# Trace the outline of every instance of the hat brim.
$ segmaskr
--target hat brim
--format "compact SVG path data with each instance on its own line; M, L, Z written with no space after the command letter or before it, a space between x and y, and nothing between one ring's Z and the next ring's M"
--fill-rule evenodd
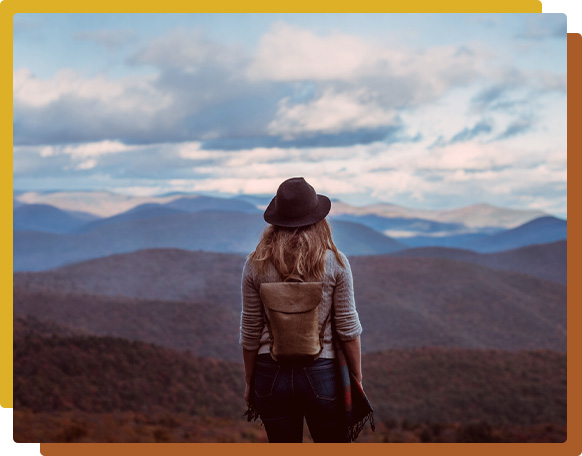
M268 223L276 226L287 227L298 227L310 225L318 222L324 219L329 214L331 207L331 201L327 196L323 195L317 194L317 205L315 209L307 215L298 219L291 219L281 216L277 211L277 197L275 196L271 201L264 213L264 220Z

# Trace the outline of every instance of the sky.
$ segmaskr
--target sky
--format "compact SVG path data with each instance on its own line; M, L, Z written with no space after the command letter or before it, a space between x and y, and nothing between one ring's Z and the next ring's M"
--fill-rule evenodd
M292 176L304 176L319 192L354 205L387 202L415 208L446 209L484 202L514 209L539 209L560 217L567 216L566 97L566 16L562 14L304 14L126 14L16 14L13 40L14 122L13 177L15 191L42 190L103 190L138 195L190 192L214 195L274 194L280 182Z

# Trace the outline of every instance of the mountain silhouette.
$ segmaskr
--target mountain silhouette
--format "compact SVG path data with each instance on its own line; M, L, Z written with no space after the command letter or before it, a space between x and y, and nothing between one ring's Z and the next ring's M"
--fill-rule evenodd
M467 243L460 247L480 252L494 252L516 248L529 245L549 243L567 238L567 221L550 216L544 216L528 222L518 227L490 235Z
M91 223L88 232L83 227L75 234L57 234L26 232L14 232L14 250L13 265L15 271L49 269L70 263L122 253L154 248L173 248L247 254L254 250L266 225L260 213L247 213L220 211L205 211L194 213L166 213L177 209L147 206L138 210ZM333 235L339 248L347 254L378 254L389 253L405 248L401 244L364 226L349 222L336 221L333 225ZM164 211L167 215L142 217L143 212L151 215L157 211Z
M463 261L496 269L519 272L565 284L567 277L567 240L544 244L538 244L495 253L482 254L467 250L436 247L429 247L409 249L394 253L395 256L438 258L443 258Z
M211 348L214 356L229 360L240 359L238 336L241 310L240 283L244 256L236 255L161 249L117 255L43 272L14 273L14 315L30 315L84 329L96 334L131 338L176 348L187 348L199 355L201 347ZM493 349L548 349L565 352L566 348L566 286L516 272L500 271L460 261L435 258L412 258L381 255L350 257L354 280L357 309L364 329L363 350L367 352L390 349L429 346Z
M461 224L473 229L480 230L494 228L502 228L506 229L513 228L541 216L546 216L544 212L537 210L523 210L502 208L485 203L480 203L458 208L441 210L415 209L389 203L379 203L366 206L353 206L336 200L332 206L331 216L338 216L345 214L362 216L373 215L389 218L414 218L447 224Z
M85 224L75 230L75 233L86 233L107 225L128 221L142 220L159 217L165 217L171 215L182 214L186 212L157 203L145 203L120 214L109 217L99 219Z
M216 211L240 212L247 213L256 213L260 212L255 205L243 200L231 198L224 198L204 196L197 196L193 197L185 197L179 198L165 204L165 206L187 212Z
M13 229L16 231L37 231L53 233L68 233L73 231L88 221L81 214L75 215L72 213L64 211L50 205L42 204L20 204L13 210Z

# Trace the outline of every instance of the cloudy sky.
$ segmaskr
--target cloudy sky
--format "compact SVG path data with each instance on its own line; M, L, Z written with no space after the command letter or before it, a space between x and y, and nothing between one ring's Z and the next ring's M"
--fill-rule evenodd
M561 14L423 15L265 15L131 15L17 14L14 18L14 190L96 189L141 195L180 191L214 194L273 194L281 181L292 176L304 176L321 193L357 205L381 201L419 208L442 209L484 202L511 208L537 208L565 218L566 212L566 16Z

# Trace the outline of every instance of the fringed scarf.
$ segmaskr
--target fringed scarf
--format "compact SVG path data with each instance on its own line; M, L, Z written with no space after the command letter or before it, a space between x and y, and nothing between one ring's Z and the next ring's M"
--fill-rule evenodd
M352 442L356 440L367 422L370 423L372 431L375 431L375 426L373 413L373 409L361 385L349 369L344 351L340 343L336 343L335 349L337 370L343 398L343 402L349 437Z

